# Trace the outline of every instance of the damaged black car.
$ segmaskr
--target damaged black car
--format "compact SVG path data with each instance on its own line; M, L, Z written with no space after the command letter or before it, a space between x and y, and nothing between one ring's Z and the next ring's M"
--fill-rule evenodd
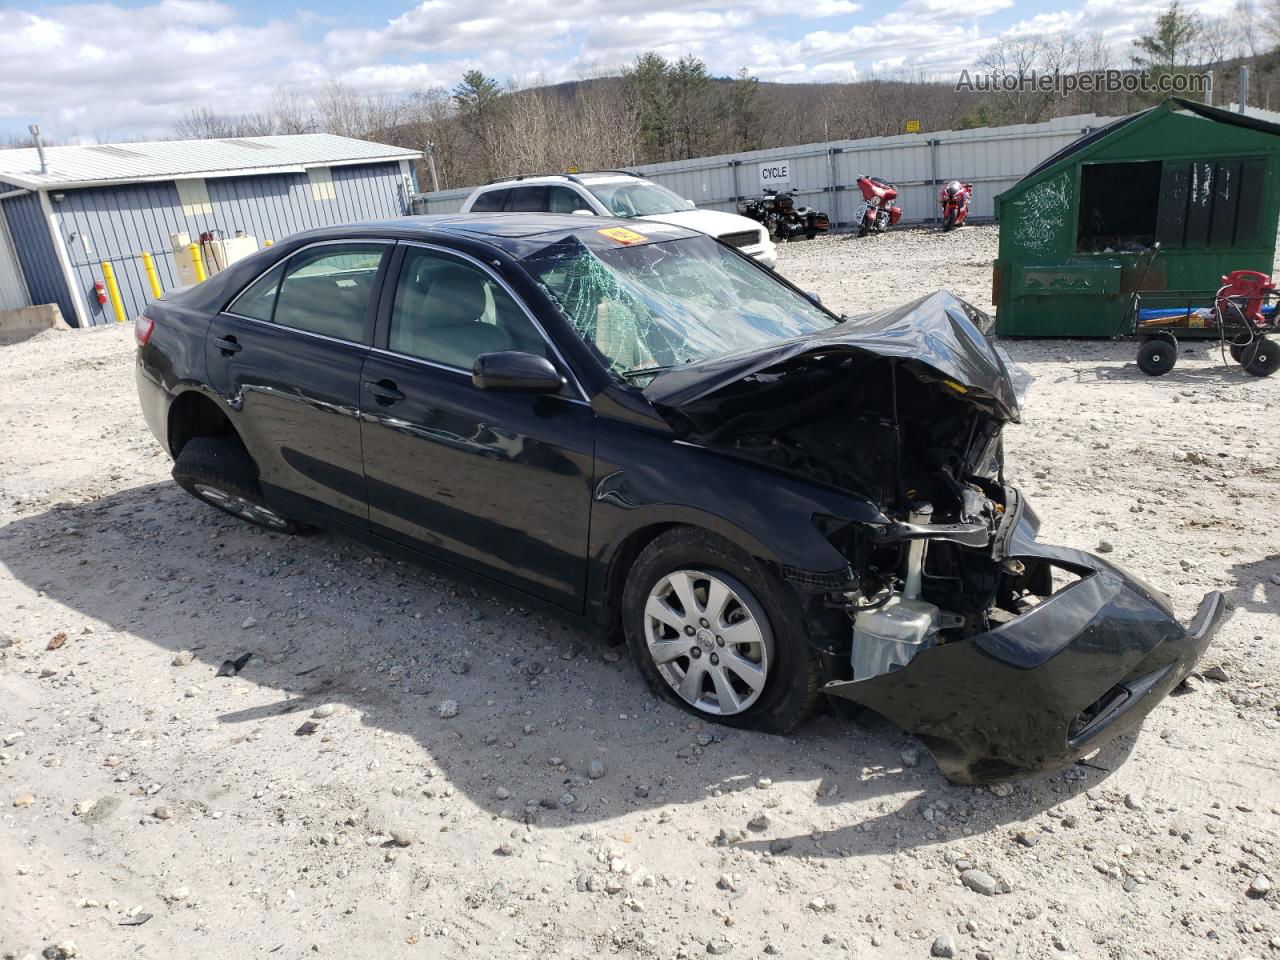
M641 672L659 695L708 720L776 733L791 731L831 696L877 711L920 738L951 780L977 783L1069 764L1140 721L1192 668L1225 614L1222 595L1210 592L1185 628L1159 590L1091 553L1037 543L1037 516L1005 478L1000 431L1020 416L1013 376L988 337L989 318L945 292L865 316L842 317L728 245L675 226L544 215L417 217L295 235L200 284L153 302L137 320L139 394L149 426L174 459L174 479L205 503L279 534L326 527L485 585L627 643Z

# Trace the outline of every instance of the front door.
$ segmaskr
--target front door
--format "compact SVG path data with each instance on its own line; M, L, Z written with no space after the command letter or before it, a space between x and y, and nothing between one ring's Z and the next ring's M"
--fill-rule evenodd
M360 445L360 377L371 339L382 264L394 245L366 241L317 244L300 250L253 283L213 320L205 343L209 381L232 409L234 424L259 469L260 478L267 500L287 507L290 500L340 520L367 528L367 504Z
M471 367L477 354L514 349L543 355L565 370L527 310L498 278L473 259L433 247L405 245L388 317L384 349L373 349L364 365L361 400L364 465L373 531L578 611L584 595L594 440L594 414L571 382L560 394L535 396L478 389L472 384Z

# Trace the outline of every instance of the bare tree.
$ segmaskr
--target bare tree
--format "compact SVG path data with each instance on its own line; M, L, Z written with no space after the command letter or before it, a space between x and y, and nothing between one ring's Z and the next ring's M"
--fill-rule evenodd
M990 46L979 61L999 81L995 95L998 105L996 117L1004 122L1023 123L1037 122L1045 117L1052 102L1053 95L1036 88L1033 81L1037 73L1053 72L1049 64L1055 61L1061 51L1061 47L1036 34L1023 37L1000 39Z
M310 99L295 89L279 89L273 94L268 107L269 112L273 118L275 131L281 134L302 134L314 132L317 128L314 107Z

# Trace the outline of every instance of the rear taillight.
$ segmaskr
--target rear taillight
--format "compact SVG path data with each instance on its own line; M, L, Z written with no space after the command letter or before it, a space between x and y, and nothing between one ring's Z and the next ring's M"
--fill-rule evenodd
M135 339L140 347L146 345L155 328L155 320L143 314L136 317L134 327Z

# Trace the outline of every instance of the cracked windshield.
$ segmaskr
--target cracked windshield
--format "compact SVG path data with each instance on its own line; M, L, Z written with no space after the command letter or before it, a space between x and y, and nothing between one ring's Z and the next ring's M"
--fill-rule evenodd
M571 235L529 256L524 263L566 313L578 333L601 354L612 372L627 379L640 379L665 369L807 334L834 325L838 320L761 269L706 236L593 251Z

